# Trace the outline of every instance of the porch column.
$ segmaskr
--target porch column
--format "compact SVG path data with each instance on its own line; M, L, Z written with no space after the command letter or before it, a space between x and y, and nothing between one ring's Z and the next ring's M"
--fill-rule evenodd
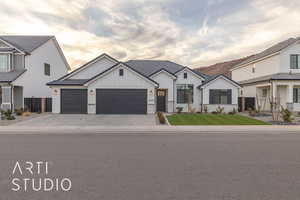
M11 86L7 85L9 86L4 86L0 87L2 88L2 100L1 109L6 110L11 110L12 108L12 103L13 105L12 98L12 86Z
M277 96L277 84L274 82L272 82L272 101L275 101Z
M287 95L287 107L291 112L293 109L293 90L294 86L293 84L289 84L287 88L288 88Z

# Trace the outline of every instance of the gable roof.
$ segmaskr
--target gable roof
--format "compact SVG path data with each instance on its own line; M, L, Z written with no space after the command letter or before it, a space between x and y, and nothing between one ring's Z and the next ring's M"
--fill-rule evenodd
M256 61L264 58L273 54L277 53L291 45L298 41L300 41L300 37L296 37L298 38L290 38L286 40L276 44L267 49L240 63L235 66L234 66L232 70L239 67L240 66Z
M0 35L0 39L10 44L20 50L24 52L29 54L37 48L44 44L45 43L49 40L55 37L53 36L38 36L12 35Z
M200 67L193 70L195 70L199 71L207 75L213 76L216 75L222 74L226 76L231 78L231 69L241 63L245 61L254 56L255 55L251 55L246 57L233 60L218 63L208 66L204 67Z
M183 68L184 66L178 64L170 61L158 60L130 60L126 62L125 63L138 71L146 76L150 76L154 73L164 68L167 71L173 74L174 74L179 70Z
M203 73L189 68L170 61L164 60L130 60L126 62L127 65L131 65L130 66L146 76L150 77L150 76L163 69L171 74L175 75L176 76L177 75L175 74L184 69L188 69L190 70L197 75L200 76L205 79L207 78L207 75L203 74Z
M85 84L91 81L104 74L112 70L120 65L122 65L129 68L130 69L136 73L140 75L145 79L146 79L151 82L155 85L157 86L159 85L158 83L147 76L146 76L130 66L131 65L127 65L127 64L122 62L118 62L118 63L109 68L98 74L88 80Z
M160 69L157 71L149 75L149 77L156 76L154 75L161 73L159 72L164 72L171 76L172 77L176 79L177 77L177 76L167 70L163 68L161 69Z
M151 82L155 85L158 86L159 84L155 81L148 77L142 74L138 71L133 68L125 63L121 62L119 62L105 70L100 73L97 74L89 79L63 79L61 78L57 80L47 83L47 85L51 86L60 85L72 85L83 86L91 81L92 81L98 77L112 70L121 64L130 69L136 73L140 75L145 79L146 79Z
M58 79L59 80L60 80L64 79L73 74L78 72L89 65L93 63L99 59L104 58L102 57L106 57L116 62L117 63L119 63L119 61L109 55L105 53L102 54L91 60L79 67L67 74Z
M199 86L198 87L199 89L211 82L219 78L223 78L227 80L228 81L229 81L233 84L239 87L241 87L239 83L238 83L226 76L222 74L218 75L216 75L212 76L206 80Z

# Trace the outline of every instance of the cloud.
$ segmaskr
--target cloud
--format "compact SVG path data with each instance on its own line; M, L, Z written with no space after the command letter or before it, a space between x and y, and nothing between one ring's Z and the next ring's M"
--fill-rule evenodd
M114 57L121 60L136 59L169 59L184 65L195 67L208 65L220 61L237 58L255 53L281 40L300 35L300 23L299 0L291 0L287 1L281 0L243 0L239 1L231 0L135 0L128 1L124 0L103 1L99 0L50 0L46 1L26 0L2 0L0 10L0 30L5 34L42 34L55 35L72 67L74 68L104 52L110 54Z

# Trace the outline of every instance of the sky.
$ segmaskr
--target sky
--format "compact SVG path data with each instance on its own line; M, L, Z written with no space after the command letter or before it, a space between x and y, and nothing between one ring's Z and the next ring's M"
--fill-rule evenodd
M294 0L48 0L44 1L38 0L1 0L0 13L0 26L1 34L28 35L55 35L68 61L73 69L96 57L102 53L106 53L121 61L133 59L147 59L170 60L189 67L195 68L242 57L257 53L274 44L290 37L300 37L300 0Z

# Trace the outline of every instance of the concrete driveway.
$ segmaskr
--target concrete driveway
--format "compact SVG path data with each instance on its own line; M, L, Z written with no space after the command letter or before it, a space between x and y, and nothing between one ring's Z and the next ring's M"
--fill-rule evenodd
M151 126L156 125L156 119L154 114L144 115L103 115L71 114L51 114L39 117L29 120L20 122L13 125L20 126L29 126L33 127L48 126L56 126L54 127L61 126Z

